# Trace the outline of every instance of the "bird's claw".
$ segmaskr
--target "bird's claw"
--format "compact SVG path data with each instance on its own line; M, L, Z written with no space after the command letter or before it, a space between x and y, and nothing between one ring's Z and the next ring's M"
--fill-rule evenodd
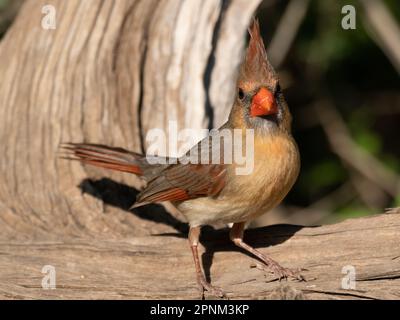
M277 276L279 281L280 281L283 279L287 280L288 278L293 279L299 281L306 281L305 277L300 273L302 271L300 270L294 270L287 268L281 267L279 264L278 266L273 268L273 273Z
M256 267L262 270L267 271L275 275L279 281L284 280L282 279L288 280L286 279L291 278L298 281L306 281L305 277L300 273L305 270L307 269L301 269L301 268L294 270L287 268L282 267L282 266L277 263L273 264L264 264L262 265L256 264Z
M226 297L226 295L222 289L217 287L213 286L204 279L199 279L198 281L200 292L201 290L202 298L204 298L204 291L206 291L213 295L217 297L222 298Z

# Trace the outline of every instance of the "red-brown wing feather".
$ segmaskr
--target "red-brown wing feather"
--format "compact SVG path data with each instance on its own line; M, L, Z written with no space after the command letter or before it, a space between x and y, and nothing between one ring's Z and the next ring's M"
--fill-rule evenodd
M77 160L83 163L105 168L142 175L143 178L148 181L148 185L138 196L135 206L153 202L172 201L180 201L205 196L213 196L219 193L223 187L225 182L225 174L226 170L224 165L216 164L184 164L180 163L171 165L152 165L147 162L145 157L139 154L134 153L121 148L114 148L102 145L92 144L76 144L71 143L63 145L63 149L67 151L66 159Z
M143 203L169 201L181 201L206 196L215 196L224 188L226 170L224 165L216 164L203 165L201 164L176 164L168 167L157 177L150 181L145 189L137 196L137 204Z

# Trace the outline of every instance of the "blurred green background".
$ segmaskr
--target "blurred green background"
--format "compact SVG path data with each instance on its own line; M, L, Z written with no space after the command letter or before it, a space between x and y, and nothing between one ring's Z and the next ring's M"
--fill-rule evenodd
M263 34L272 62L278 69L286 98L293 114L294 135L299 145L302 157L302 170L298 181L282 207L275 212L275 220L296 222L296 217L300 217L302 224L330 223L347 218L383 212L384 208L400 206L400 143L400 66L400 34L399 30L400 12L400 0L356 0L352 1L330 0L274 0L264 0L256 13L260 20ZM0 0L0 38L5 33L18 11L20 0ZM353 5L356 10L356 29L345 30L340 26L344 15L341 11L344 5Z
M302 158L302 170L298 181L285 202L286 208L279 213L289 218L302 211L310 224L333 222L347 218L379 213L388 207L400 206L399 176L400 172L400 79L399 75L400 47L400 0L348 1L328 0L296 1L264 1L258 11L265 42L273 52L275 43L288 41L277 36L279 27L289 29L299 20L295 35L285 56L278 67L286 98L293 114L294 135L299 145ZM344 5L353 5L356 11L356 29L344 30L340 24L344 15L341 11ZM397 44L397 50L389 51L383 44L382 35L376 32L376 27L383 28L389 44ZM282 20L286 14L288 18L285 24ZM281 59L279 49L275 55ZM397 66L394 60L392 56L397 57ZM290 14L290 5L294 8Z

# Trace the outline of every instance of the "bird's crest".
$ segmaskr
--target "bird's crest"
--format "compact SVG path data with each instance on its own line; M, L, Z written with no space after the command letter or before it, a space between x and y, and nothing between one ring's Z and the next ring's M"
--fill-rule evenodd
M278 78L272 66L269 62L263 40L260 34L259 22L255 19L253 19L252 23L248 30L250 35L250 39L249 43L244 60L241 66L240 73L240 79L243 81L256 81L265 83L273 89L275 88L278 82Z

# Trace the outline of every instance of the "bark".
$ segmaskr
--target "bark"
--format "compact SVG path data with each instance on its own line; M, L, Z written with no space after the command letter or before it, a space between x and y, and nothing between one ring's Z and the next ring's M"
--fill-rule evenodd
M229 112L236 74L245 42L247 26L260 0L217 1L139 0L100 1L60 0L45 1L28 0L24 4L16 20L0 44L0 72L2 79L0 90L0 182L1 239L54 239L67 236L117 238L132 235L141 236L163 231L174 231L179 220L159 206L152 206L130 213L125 211L133 202L140 183L133 175L106 172L59 159L57 150L61 142L91 142L118 146L140 152L146 149L146 134L151 128L167 129L170 120L177 120L178 129L189 127L196 129L220 126ZM53 5L56 10L56 30L46 30L41 27L43 5ZM171 222L167 225L159 222L165 220Z
M245 299L400 299L400 248L399 244L400 218L399 214L383 214L372 217L348 220L338 224L313 228L285 225L246 230L245 240L287 267L308 269L301 272L308 282L284 281L274 281L274 276L267 272L253 267L255 261L229 243L227 230L205 230L202 239L201 256L205 273L213 284L224 289L228 298ZM0 242L0 299L6 299L165 299L200 299L200 294L196 285L193 261L185 235L173 233L113 240L74 239L51 241L28 241ZM56 290L42 290L42 268L47 264L56 267ZM346 273L354 266L355 289L342 288L342 282L347 283Z

